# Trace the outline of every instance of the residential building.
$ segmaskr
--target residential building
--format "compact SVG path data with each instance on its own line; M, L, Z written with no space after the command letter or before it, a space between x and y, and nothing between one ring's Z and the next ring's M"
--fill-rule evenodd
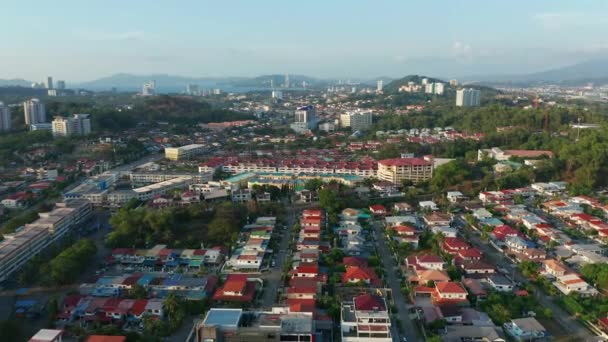
M152 80L147 83L144 84L142 88L142 96L152 96L156 94L156 81L154 80Z
M391 329L391 320L387 308L385 299L379 296L370 294L364 294L353 298L353 302L342 302L341 319L340 323L341 327L341 341L346 342L392 342Z
M370 129L372 125L372 112L368 110L357 110L347 112L340 115L340 121L341 127L346 128L350 127L353 132L358 131L364 131Z
M378 161L378 168L377 175L380 180L391 182L395 184L399 184L406 180L414 183L415 184L430 179L433 174L433 163L421 158L396 158L392 159L387 159Z
M91 133L90 114L74 114L72 117L67 118L56 116L52 122L52 132L55 137L61 136L82 135L87 135Z
M50 245L64 236L75 226L87 220L92 213L92 208L91 203L85 200L74 200L61 203L57 203L55 209L46 213L40 213L38 219L30 224L26 224L24 228L13 234L6 234L3 241L0 242L0 282L5 280L13 273L18 270L28 261Z
M563 293L567 295L574 292L579 294L584 297L594 296L600 293L580 277L577 275L572 273L556 277L557 279L553 284Z
M442 337L442 341L447 342L477 341L486 342L506 342L507 340L501 329L495 326L463 325L448 325L446 328L446 333Z
M297 108L294 114L294 123L292 123L290 127L297 133L303 133L311 131L316 129L317 127L318 120L316 115L316 111L315 107L311 105L308 105Z
M547 330L533 317L527 317L525 318L514 319L509 322L504 323L503 327L508 335L509 335L517 341L544 341L549 340L549 334Z
M282 91L278 91L274 90L271 95L272 98L278 100L282 100L283 98L283 93Z
M456 99L456 106L463 107L474 107L480 105L480 100L481 94L480 90L473 89L469 88L457 90Z
M195 156L199 155L204 152L204 145L198 144L192 144L184 146L172 148L165 148L165 158L175 161L189 159Z
M25 121L26 127L34 124L46 123L47 121L45 106L39 99L34 98L23 103Z
M383 91L383 80L378 80L377 83L377 87L376 92L378 93L382 93Z
M2 102L0 102L0 131L5 131L3 132L10 131L11 129L11 120L12 122L11 112L10 108L7 106Z
M62 342L62 336L64 331L60 329L40 329L35 335L30 338L28 342Z

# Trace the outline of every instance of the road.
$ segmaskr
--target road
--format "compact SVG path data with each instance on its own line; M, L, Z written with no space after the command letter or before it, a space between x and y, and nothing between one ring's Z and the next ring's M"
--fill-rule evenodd
M274 260L276 260L276 265L269 272L262 275L262 279L264 280L264 290L260 302L260 306L263 308L271 308L276 301L276 297L280 286L282 282L281 276L283 271L284 264L289 252L287 249L292 238L292 226L294 225L297 213L296 209L291 206L287 206L286 230L281 230L281 240L279 245L277 246L278 252L274 254Z
M548 308L552 311L554 320L564 328L568 333L568 338L573 338L578 341L593 341L596 336L593 334L571 315L559 306L549 297L543 293L541 289L535 286L535 291L536 297L543 308ZM513 281L524 284L529 284L528 279L522 275L514 264L502 253L497 250L488 243L481 240L477 232L468 230L460 230L467 231L467 240L482 251L488 260L493 264L501 268L512 270L508 275ZM455 223L462 228L466 226L465 221L460 217L456 217Z
M397 272L395 272L397 266L394 260L385 235L377 222L373 222L374 235L377 243L378 252L383 264L387 281L392 293L394 303L398 311L398 317L403 328L403 337L406 337L408 341L422 341L422 338L419 338L417 329L412 321L410 320L408 312L410 305L407 304L401 292L401 287L400 280L397 276Z

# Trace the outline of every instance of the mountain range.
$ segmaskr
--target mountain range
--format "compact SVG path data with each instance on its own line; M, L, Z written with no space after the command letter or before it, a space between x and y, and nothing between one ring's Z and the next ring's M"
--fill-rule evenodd
M137 75L125 73L120 73L105 77L81 83L68 83L68 88L81 88L93 90L107 90L114 88L120 91L140 91L143 84L151 80L155 80L157 84L157 89L162 92L182 92L188 84L196 84L203 88L218 88L228 91L239 91L260 89L279 88L285 81L285 75L274 74L255 77L190 77L161 74ZM576 64L528 74L515 74L477 75L458 78L462 81L487 85L509 84L522 86L542 84L583 85L590 82L601 84L608 83L608 59L595 59ZM316 78L302 75L289 75L289 81L292 87L301 87L304 81L308 86L319 87L334 84L337 80ZM0 87L13 86L29 87L32 82L24 79L0 79ZM394 78L384 76L379 78L358 80L359 83L373 87L380 78L387 86ZM438 78L449 79L447 76Z
M608 59L595 59L571 65L528 74L521 74L507 75L503 74L495 75L484 75L465 77L464 80L469 82L486 84L490 85L505 84L509 84L525 86L545 84L557 84L573 86L580 85L584 85L590 82L598 84L608 83Z

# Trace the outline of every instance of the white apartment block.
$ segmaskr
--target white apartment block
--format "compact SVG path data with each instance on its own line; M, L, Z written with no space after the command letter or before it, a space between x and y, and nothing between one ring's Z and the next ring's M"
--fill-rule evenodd
M25 124L28 126L35 124L45 123L47 122L45 106L39 99L34 98L23 103L24 111Z
M28 261L47 247L58 240L71 230L74 226L86 221L92 213L92 206L87 200L75 200L56 204L56 208L47 213L39 213L39 219L30 224L26 224L24 228L16 233L4 236L4 240L0 242L0 281L4 281L13 273L18 270Z
M480 106L480 98L481 94L480 90L469 88L464 89L457 90L456 99L456 106L463 107L471 107Z
M91 133L90 114L74 114L73 117L55 117L52 123L52 132L54 137L77 135L87 135Z
M11 120L12 122L11 112L10 108L7 106L2 102L0 102L0 131L10 131L11 129Z
M371 111L350 111L340 115L340 122L342 127L346 128L350 127L352 131L362 131L370 129L372 125L372 118L373 116Z

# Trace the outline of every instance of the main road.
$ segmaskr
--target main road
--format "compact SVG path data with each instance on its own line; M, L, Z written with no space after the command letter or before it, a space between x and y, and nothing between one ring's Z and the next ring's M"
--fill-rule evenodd
M397 276L398 272L396 271L398 266L395 262L388 244L386 236L382 231L378 223L374 221L372 223L375 239L377 243L377 248L384 267L387 282L391 290L394 303L398 311L397 317L401 323L403 330L402 336L407 338L408 341L422 341L423 339L418 336L418 332L412 321L410 320L408 311L411 306L407 304L401 290L400 280Z

